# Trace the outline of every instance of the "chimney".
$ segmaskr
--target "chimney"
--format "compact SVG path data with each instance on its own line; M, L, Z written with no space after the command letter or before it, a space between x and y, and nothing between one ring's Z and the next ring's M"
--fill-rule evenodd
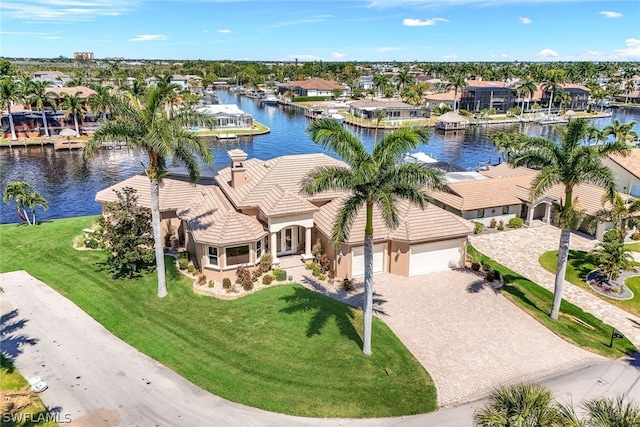
M246 174L245 163L247 159L247 154L243 151L239 149L229 150L228 154L231 160L231 187L235 189L243 185L246 181Z

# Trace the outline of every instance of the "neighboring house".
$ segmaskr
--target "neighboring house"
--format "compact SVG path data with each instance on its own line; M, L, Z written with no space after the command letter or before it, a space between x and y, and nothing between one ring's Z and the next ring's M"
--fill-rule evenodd
M618 102L628 102L633 104L637 104L640 103L640 91L636 90L631 92L626 92L619 94L614 95L614 100Z
M61 87L71 80L71 77L62 72L56 71L36 71L33 75L33 80L38 81L45 81L50 83L54 87Z
M586 87L582 85L568 83L560 85L560 90L570 93L571 101L563 104L563 108L567 110L582 111L587 110L589 103L589 96L590 90ZM531 102L537 102L542 105L548 105L550 100L551 92L550 90L544 91L541 84L539 84L537 89L531 98ZM557 105L555 98L557 92L554 92L554 105L552 109Z
M428 94L424 96L425 102L425 107L432 109L436 107L440 107L447 106L453 110L454 106L454 99L455 91L448 91L448 92Z
M349 113L358 118L375 120L382 111L385 115L385 120L401 120L423 118L429 116L428 110L424 107L411 105L400 101L356 101L349 104Z
M375 87L372 75L369 75L365 76L361 76L358 82L358 86L362 89L366 91L367 90L372 89Z
M170 81L170 84L174 84L179 87L175 91L189 90L189 77L180 75L173 75ZM145 79L147 86L157 84L158 79L154 76Z
M340 89L344 91L344 87L340 84L334 81L330 81L315 77L307 80L289 82L284 84L279 87L280 95L290 89L296 92L297 96L333 96L333 89Z
M636 197L640 197L640 149L633 149L628 156L624 156L613 154L603 160L604 163L614 172L617 182L617 188L619 192Z
M333 222L345 193L331 192L310 196L300 195L300 181L318 166L345 166L343 162L322 154L290 155L269 160L249 159L242 150L235 149L228 152L231 162L230 167L220 170L215 177L215 183L192 186L167 176L160 192L164 234L169 223L174 230L181 230L181 239L198 267L208 279L219 280L225 277L234 278L238 265L255 266L267 250L273 255L274 265L278 265L283 257L293 256L308 260L312 259L311 248L319 240L338 278L349 278L364 275L364 210L357 215L352 226L349 240L335 248L331 242ZM395 231L386 228L378 211L374 210L374 271L392 273L407 276L458 267L464 264L467 237L474 229L470 222L430 204L424 210L401 201L398 206L400 225ZM134 177L98 193L95 200L102 202L113 193L112 189L139 183L147 187L139 190L141 205L148 206L148 178ZM177 227L176 218L182 221Z
M499 113L505 113L516 105L517 98L516 91L512 88L507 86L506 82L495 81L469 80L466 87L462 91L460 98L459 108L473 112L477 112L487 109L494 109Z
M212 117L215 120L216 128L228 128L251 129L253 128L253 119L251 115L239 109L237 105L233 104L212 104L197 108L197 111Z
M536 200L530 198L531 183L537 175L538 171L522 167L514 168L506 163L496 166L492 166L479 169L478 173L484 177L474 177L470 180L449 182L445 191L437 191L430 193L435 204L468 220L475 221L488 225L493 221L504 221L505 226L512 217L524 218L526 225L533 225L535 219L547 223L552 223L553 206L564 202L564 185L554 185L543 195ZM602 188L591 184L581 184L574 187L573 194L575 205L578 209L583 210L586 216L579 230L595 236L601 241L604 231L613 225L609 223L598 223L595 232L587 229L588 218L604 208L611 208L611 203L601 204L606 191Z

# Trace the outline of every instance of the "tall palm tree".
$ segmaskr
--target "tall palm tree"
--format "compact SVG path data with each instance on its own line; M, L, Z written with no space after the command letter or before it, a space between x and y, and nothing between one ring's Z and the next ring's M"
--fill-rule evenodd
M559 103L559 110L562 111L565 104L570 103L572 99L570 93L564 90L558 90L558 91L555 96L555 100Z
M592 183L604 187L608 200L613 200L615 195L616 181L613 172L602 163L602 159L613 153L627 155L629 146L618 141L610 142L595 146L584 145L590 125L583 119L570 119L568 125L561 129L561 140L559 144L541 137L525 137L527 143L513 160L513 166L527 166L541 168L533 182L530 193L532 199L537 199L553 186L558 184L564 187L565 196L559 210L560 215L559 222L561 229L553 304L550 316L554 321L558 319L568 256L571 230L577 228L582 216L573 206L573 191L575 186L584 183Z
M464 89L467 85L465 76L462 74L454 74L448 78L448 83L446 87L449 89L454 88L454 111L459 111L459 102L457 102L457 98L458 92Z
M400 71L396 77L396 80L398 89L400 89L409 86L413 83L413 77L409 73L407 69L404 69Z
M366 356L371 354L371 335L373 280L373 206L377 206L387 227L394 230L400 224L396 204L399 199L406 200L425 209L428 197L424 188L443 188L440 173L423 164L413 163L399 163L403 154L428 141L429 132L427 128L409 127L401 128L385 136L369 153L359 139L334 120L322 119L312 123L306 131L314 142L335 153L350 166L318 167L302 180L302 192L311 195L329 190L344 191L348 196L339 210L333 226L332 240L335 246L347 241L353 221L363 206L366 216L364 244L365 274L364 280L365 286L363 306L364 322L363 352Z
M41 114L45 132L45 137L50 137L47 119L45 112L45 106L49 106L56 110L55 95L52 91L47 90L51 83L47 81L41 81L33 80L26 94L26 103L29 105L35 105L37 109Z
M83 121L85 112L84 101L81 97L81 93L79 91L74 94L64 93L62 95L62 101L60 106L64 111L64 117L68 119L71 115L74 120L75 129L76 133L76 138L80 137L79 125L78 118Z
M39 192L34 191L27 193L24 199L24 205L30 209L32 214L32 219L31 224L35 225L37 224L35 211L37 207L41 207L45 211L48 209L49 205L47 200Z
M124 90L133 102L140 108L140 100L143 96L147 88L145 82L140 80L136 79L129 85L124 87Z
M17 140L11 107L14 102L22 102L23 96L20 86L11 78L0 80L0 103L2 107L7 109L10 128L11 136L11 140Z
M126 143L128 147L145 151L148 157L148 165L142 167L150 182L150 204L154 234L154 242L158 283L158 299L167 296L163 245L160 226L159 189L163 177L167 175L167 161L172 158L185 164L192 182L196 182L200 174L200 159L209 164L212 158L208 145L202 138L187 129L192 125L205 125L211 128L215 127L213 120L191 109L185 108L168 118L164 113L166 91L157 86L151 86L145 94L139 107L135 102L117 101L113 106L114 120L101 122L93 136L84 149L84 156L94 156L102 142L117 140Z
M629 98L631 95L635 90L635 84L633 80L629 80L625 83L624 87L625 93L625 104L629 104Z
M374 86L378 91L379 96L382 96L384 88L389 84L389 78L388 76L384 74L378 73L373 76L373 84Z
M529 79L525 79L518 85L517 91L522 99L522 113L524 113L525 97L529 100L535 93L537 89L537 85L533 80Z
M565 72L561 69L551 69L546 72L541 82L542 84L542 90L550 92L550 96L548 108L548 114L550 115L553 104L554 93L558 91L566 81L566 77Z
M505 161L509 163L513 157L518 155L518 154L527 143L526 135L522 134L514 133L497 132L491 136L491 140L502 155Z
M99 84L95 84L90 87L97 93L95 93L90 95L87 101L92 111L97 114L98 118L106 118L107 114L113 102L113 97L107 87L103 85Z
M33 186L29 183L21 181L7 183L3 193L3 202L8 203L14 198L17 206L18 217L30 225L31 223L25 208L28 195L33 190Z
M526 427L530 426L543 427L560 426L561 412L554 400L551 392L543 386L528 384L519 384L509 387L501 388L492 392L489 397L489 401L486 406L477 410L473 415L474 425L481 427Z
M612 124L604 127L601 131L607 136L611 135L614 136L615 140L624 143L632 143L638 140L638 133L632 130L638 122L632 121L622 125L618 119L614 119Z

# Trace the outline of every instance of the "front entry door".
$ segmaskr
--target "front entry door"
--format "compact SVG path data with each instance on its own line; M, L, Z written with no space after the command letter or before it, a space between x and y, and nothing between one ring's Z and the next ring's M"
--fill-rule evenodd
M294 232L293 227L288 227L281 230L277 235L277 244L278 250L277 254L278 256L291 254L294 253Z

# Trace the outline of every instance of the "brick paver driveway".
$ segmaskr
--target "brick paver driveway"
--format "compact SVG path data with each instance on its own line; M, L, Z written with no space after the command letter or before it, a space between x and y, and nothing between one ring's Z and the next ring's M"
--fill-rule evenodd
M542 268L539 263L539 256L545 252L558 249L560 230L556 227L547 225L495 233L486 233L470 236L470 242L474 247L487 256L553 292L555 275ZM565 281L563 298L597 317L621 331L638 347L640 347L640 318L610 304L586 290ZM593 249L597 241L584 238L580 235L573 233L570 242L570 248L587 251Z
M568 343L555 335L506 299L486 286L482 278L471 272L459 271L446 271L408 278L389 274L377 274L374 279L375 307L378 316L384 320L432 376L437 389L439 407L447 407L483 398L497 386L524 381L533 381L564 372L576 367L592 363L603 359ZM335 290L324 289L308 275L297 279L306 286L356 306L361 304L360 295L346 295ZM376 339L372 336L372 350L376 352Z

